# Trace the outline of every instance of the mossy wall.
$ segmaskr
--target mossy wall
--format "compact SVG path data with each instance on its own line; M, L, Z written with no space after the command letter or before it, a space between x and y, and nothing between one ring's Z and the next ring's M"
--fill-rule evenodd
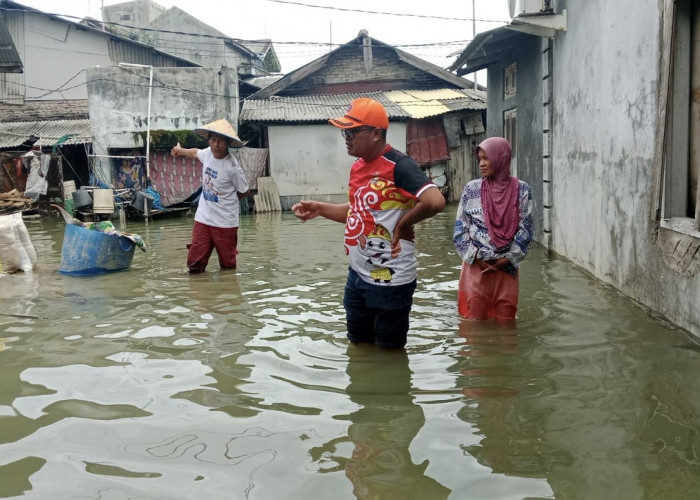
M156 150L170 150L179 142L182 148L196 148L203 149L208 146L207 141L190 130L179 130L175 131L169 130L150 130L151 149ZM146 132L137 132L134 136L140 136L144 144L146 140Z

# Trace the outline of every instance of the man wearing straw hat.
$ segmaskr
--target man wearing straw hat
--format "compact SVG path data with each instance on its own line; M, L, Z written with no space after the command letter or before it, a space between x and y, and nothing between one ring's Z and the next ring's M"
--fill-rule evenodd
M190 273L200 273L205 270L212 252L216 249L221 268L236 268L237 242L239 219L239 199L245 196L249 188L245 173L237 161L229 152L229 147L242 147L243 143L232 126L224 118L195 129L196 134L208 140L209 147L203 150L196 148L182 148L178 142L171 152L172 156L183 156L190 159L197 159L203 164L202 177L202 190L197 207L191 242L188 246L187 266Z

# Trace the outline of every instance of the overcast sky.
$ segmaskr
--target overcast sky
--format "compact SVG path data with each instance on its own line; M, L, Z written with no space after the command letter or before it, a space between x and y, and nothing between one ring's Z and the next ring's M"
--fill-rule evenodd
M502 26L509 21L507 0L472 0L452 0L409 1L403 0L355 0L348 2L333 0L249 0L244 2L239 0L155 0L165 7L176 6L230 37L250 40L271 38L281 62L283 72L289 72L317 58L329 50L328 44L344 44L355 38L361 29L366 29L371 37L415 55L444 68L454 61L454 53L463 50L472 38L474 27L478 33ZM21 4L54 14L101 19L101 7L123 3L112 0L18 0Z

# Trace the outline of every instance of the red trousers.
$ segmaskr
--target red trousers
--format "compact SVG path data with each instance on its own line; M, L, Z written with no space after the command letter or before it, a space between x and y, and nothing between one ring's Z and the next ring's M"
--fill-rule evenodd
M221 228L211 226L195 221L192 232L191 243L187 245L188 250L187 265L190 273L196 273L203 272L206 268L210 257L214 249L216 250L221 268L236 268L236 257L238 253L237 246L237 239L238 227L228 228Z
M483 319L494 318L500 320L516 319L518 299L519 281L518 275L514 277L502 270L482 272L482 268L478 263L470 264L463 262L460 277L458 292L458 310L460 315L469 319Z

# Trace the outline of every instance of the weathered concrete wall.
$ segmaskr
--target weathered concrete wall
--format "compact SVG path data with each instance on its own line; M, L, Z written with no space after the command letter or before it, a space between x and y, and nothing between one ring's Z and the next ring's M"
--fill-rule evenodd
M230 43L225 42L226 35L201 21L191 14L176 7L167 8L152 1L135 1L121 3L116 5L102 7L102 14L105 21L144 28L149 28L149 30L131 30L138 40L166 52L188 60L205 67L225 67L237 68L242 64L254 62L252 56L232 47Z
M101 7L102 19L106 22L111 22L129 26L146 27L155 19L167 10L164 6L152 1L133 1L131 2L123 2L113 5Z
M225 118L236 128L238 120L238 77L235 69L195 68L153 68L153 83L151 95L151 130L190 130L217 119ZM131 67L93 68L87 71L90 118L94 139L94 151L96 155L108 155L110 148L146 148L137 132L145 132L148 127L149 68ZM103 166L101 174L111 179L107 165Z
M225 42L224 35L186 12L176 8L172 8L153 21L149 27L155 31L148 32L148 43L165 52L171 53L206 67L222 67L237 68L243 64L249 64L253 61L250 55L246 55ZM208 36L193 36L188 33L195 33Z
M293 203L303 198L334 202L347 202L348 184L350 167L355 159L347 154L344 140L337 128L327 124L300 126L268 126L270 174L276 182L281 199L283 209L289 209ZM387 133L387 141L395 148L405 152L406 124L392 121Z
M535 224L551 228L551 236L538 230L536 236L553 250L629 296L696 335L700 335L700 235L679 224L675 228L659 220L656 194L661 176L665 123L664 78L669 66L662 50L670 40L668 19L674 1L622 0L613 3L601 0L583 2L559 0L558 9L567 9L567 30L558 32L551 44L548 40L523 34L516 47L500 55L499 63L489 67L487 135L503 135L503 112L517 107L518 176L532 185L536 205ZM504 68L515 61L517 65L517 90L515 98L504 98ZM552 207L543 212L541 206Z
M487 94L488 104L487 127L487 136L504 136L504 112L517 108L516 149L513 161L514 173L529 184L532 190L534 202L535 238L541 242L543 229L543 200L542 143L543 121L542 86L542 72L540 50L542 42L539 37L523 35L523 39L516 49L504 54L499 63L489 68ZM504 96L504 69L514 63L517 65L515 96Z
M568 30L558 33L553 43L552 104L552 249L641 303L695 334L700 335L700 275L697 264L700 254L691 251L698 246L697 237L663 229L652 216L656 176L660 172L658 130L664 131L663 114L659 114L661 34L664 19L663 2L631 0L614 2L591 0L586 2L560 1L558 6L568 10ZM679 265L679 259L695 259L696 264ZM518 112L519 126L526 123Z
M646 7L641 9L637 0L623 0L614 4L600 0L588 2L568 2L569 27L554 41L553 96L553 197L554 215L552 236L553 250L566 256L604 281L610 282L635 298L674 317L684 299L697 301L697 295L679 296L682 277L663 280L663 260L658 248L650 238L650 206L653 183L659 49L660 13L656 2L645 2ZM674 296L676 304L666 304ZM700 328L700 315L694 321ZM691 327L693 322L684 321L686 327Z

